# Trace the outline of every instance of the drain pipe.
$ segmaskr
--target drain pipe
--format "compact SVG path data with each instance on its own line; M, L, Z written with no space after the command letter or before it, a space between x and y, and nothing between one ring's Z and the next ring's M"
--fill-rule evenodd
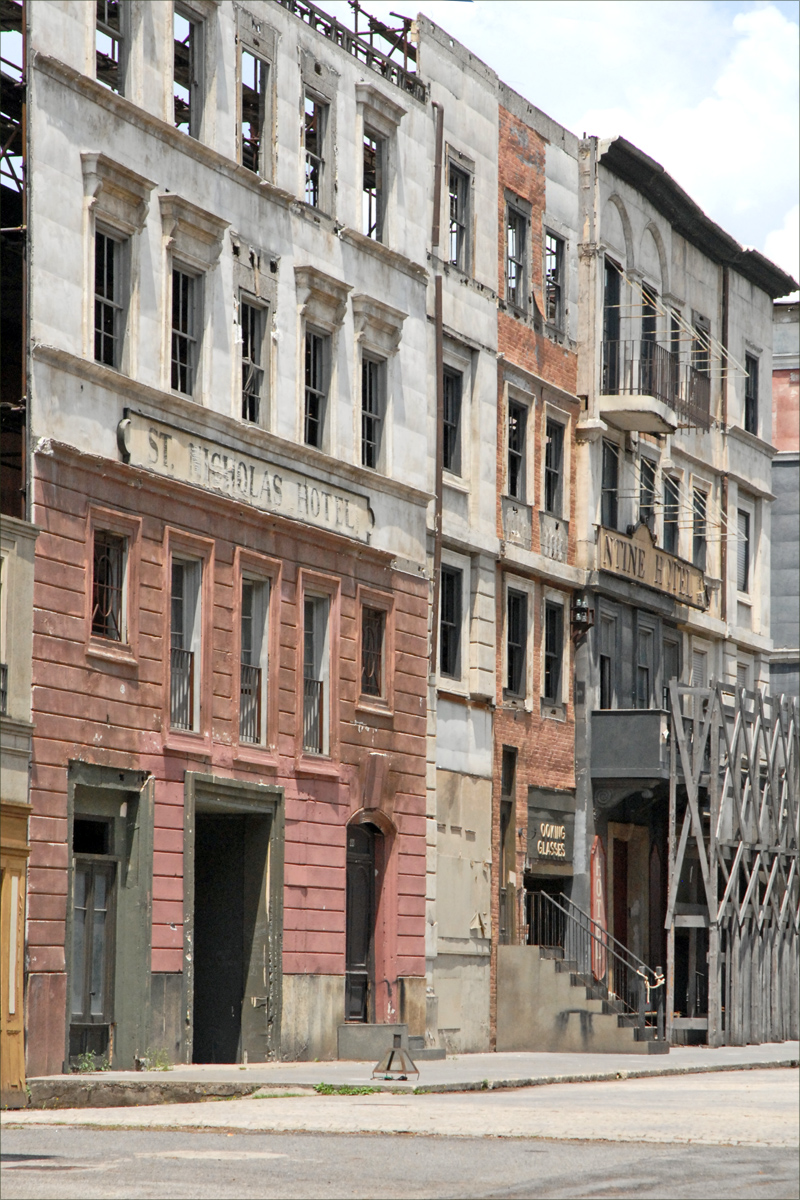
M443 314L440 245L440 215L442 188L444 111L441 104L433 102L432 107L436 117L436 137L432 235L432 256L435 268L434 324L435 331L436 413L436 452L433 581L430 671L432 679L436 677L438 648L438 626L442 541L443 462Z

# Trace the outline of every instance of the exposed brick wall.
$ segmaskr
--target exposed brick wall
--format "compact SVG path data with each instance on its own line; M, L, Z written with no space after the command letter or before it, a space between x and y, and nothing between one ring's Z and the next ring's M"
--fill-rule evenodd
M30 973L63 972L67 882L67 764L71 760L152 772L155 784L152 970L159 972L181 971L183 951L183 772L190 770L285 787L285 866L283 968L286 973L344 973L345 825L360 804L359 767L369 750L391 755L390 786L394 785L396 911L387 915L391 977L424 975L426 656L428 607L427 584L389 569L384 558L359 545L358 552L319 532L259 515L193 489L157 480L133 469L60 451L53 456L36 456L34 521L41 527L35 566L33 673L33 748L29 928ZM166 605L165 530L166 526L214 540L210 742L195 754L165 749L164 713ZM270 684L279 688L277 747L260 762L236 757L238 668L234 627L234 538L238 544L281 561L279 661L271 663ZM298 573L302 567L340 579L339 635L333 637L339 676L338 764L330 779L296 774L298 714ZM125 667L87 656L87 588L91 589L90 504L142 520L138 595L130 598L139 608L138 663ZM371 717L356 710L358 680L356 592L359 584L393 593L395 609L394 714Z
M497 664L493 786L492 849L494 867L491 902L493 936L490 991L492 1041L496 1025L497 943L499 924L500 807L503 746L517 748L514 824L522 835L516 837L516 870L520 889L527 844L527 797L529 786L564 790L575 787L574 761L575 735L572 687L572 653L566 654L563 669L570 686L565 722L542 717L540 707L543 648L540 591L538 587L534 606L533 667L534 686L531 712L503 707L504 568L500 564L497 579ZM544 313L543 278L543 217L546 203L545 142L539 134L501 107L499 116L498 257L498 291L505 295L505 252L506 188L531 204L531 284L540 313ZM577 385L577 354L534 330L532 323L501 310L498 315L498 349L502 356L498 369L497 531L503 538L501 498L506 478L506 410L504 400L504 363L518 366L573 395ZM536 399L529 414L528 439L533 438L533 479L528 478L528 500L532 507L531 548L540 553L539 513L544 463L544 412L541 398ZM574 426L579 416L579 404L559 399L559 404L570 413L572 437L563 449L570 462L570 488L568 562L575 563L576 494ZM518 906L518 934L523 936L522 915ZM569 613L570 591L565 591L566 608ZM525 574L515 566L512 573Z
M800 451L800 373L797 369L789 370L782 369L773 371L772 380L772 442L780 452Z

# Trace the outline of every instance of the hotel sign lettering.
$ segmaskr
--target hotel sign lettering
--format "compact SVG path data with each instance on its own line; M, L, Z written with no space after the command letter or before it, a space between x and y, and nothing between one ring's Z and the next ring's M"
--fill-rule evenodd
M368 542L372 526L372 519L367 498L288 468L129 410L118 428L118 441L123 458L132 465L180 482L194 485L261 510L304 522L346 536Z
M691 564L657 548L647 526L639 524L631 537L600 526L598 536L597 568L637 582L674 597L682 603L703 609L708 605L703 572Z

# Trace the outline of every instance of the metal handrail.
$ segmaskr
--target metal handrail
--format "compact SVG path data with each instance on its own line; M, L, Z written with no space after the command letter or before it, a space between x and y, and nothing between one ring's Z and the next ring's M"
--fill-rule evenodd
M262 671L260 666L244 663L240 663L240 740L256 743L260 742L261 722L261 691Z
M602 387L604 395L644 395L653 396L665 403L688 425L706 429L710 428L711 382L709 376L665 347L649 338L604 340L602 348Z
M529 944L562 950L566 961L575 965L575 971L588 986L604 986L608 999L616 1001L625 1016L635 1018L640 1031L655 1024L659 1040L664 1038L664 975L651 968L562 893L557 899L543 892L531 895L532 909L528 935ZM659 991L656 1011L651 1008L650 997L651 991Z
M320 754L324 753L323 724L324 707L324 686L322 681L307 677L303 678L303 751L311 753Z
M193 725L194 695L194 655L193 651L172 646L170 654L170 712L171 724L173 728L191 730Z

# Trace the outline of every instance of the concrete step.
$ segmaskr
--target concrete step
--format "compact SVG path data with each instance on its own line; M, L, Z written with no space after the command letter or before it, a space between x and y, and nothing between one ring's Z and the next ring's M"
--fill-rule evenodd
M437 1061L446 1059L446 1053L445 1049L426 1045L424 1036L420 1035L409 1035L408 1040L408 1048L410 1056L415 1062L426 1061Z

